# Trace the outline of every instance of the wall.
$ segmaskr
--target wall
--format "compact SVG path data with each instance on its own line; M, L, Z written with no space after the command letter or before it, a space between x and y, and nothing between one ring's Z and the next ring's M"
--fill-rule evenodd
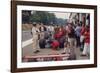
M0 0L0 26L1 24L0 29L0 73L10 73L10 44L11 46L10 41L10 0ZM100 3L99 5L100 1L98 0L30 0L32 1L36 1L51 2L66 3L81 4L94 5L98 5L98 13L100 13ZM62 73L66 73L64 72L69 73L95 73L93 72L98 73L100 72L100 66L98 65L98 66L97 68L93 68L79 69L62 70L54 71L49 71L35 72L33 73L56 73L54 72ZM99 20L100 18L100 14L98 14L98 33L99 31L100 31L99 27L100 29L100 24L99 26L100 22ZM99 47L100 49L99 43L98 45L98 55L99 57L100 55L99 51L100 51ZM98 56L98 64L99 64L100 64L100 57L99 58ZM100 37L100 33L99 32L98 35L98 37ZM100 38L99 38L97 39L100 40ZM100 43L99 41L97 42ZM30 73L32 73L31 71Z

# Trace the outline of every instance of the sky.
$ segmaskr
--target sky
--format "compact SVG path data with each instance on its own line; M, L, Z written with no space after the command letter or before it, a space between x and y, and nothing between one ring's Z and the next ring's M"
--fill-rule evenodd
M68 19L69 19L70 13L64 12L51 12L49 13L54 13L55 14L57 18Z

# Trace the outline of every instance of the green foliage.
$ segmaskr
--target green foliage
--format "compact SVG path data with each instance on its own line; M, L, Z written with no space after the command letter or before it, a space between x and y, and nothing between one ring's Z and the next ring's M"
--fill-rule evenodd
M22 22L23 24L28 23L35 23L33 22L38 23L42 23L46 25L47 25L53 24L62 25L66 23L66 20L61 18L57 18L55 14L51 12L43 11L34 11L32 12L34 13L30 13L33 11L30 11L24 10L26 11L22 11Z
M54 23L55 22L55 18L56 18L54 14L52 13L45 12L41 11L37 11L30 16L30 21L33 22L38 22L46 24L51 24L51 22Z

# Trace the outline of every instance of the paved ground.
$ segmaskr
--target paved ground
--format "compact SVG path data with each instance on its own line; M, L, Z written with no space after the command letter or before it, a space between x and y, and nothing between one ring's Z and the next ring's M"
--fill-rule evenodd
M31 37L32 39L31 30L27 30L29 31L22 31L22 42L30 39Z
M63 52L63 49L56 50L52 50L51 48L40 49L40 52L36 54L34 53L35 49L32 48L32 44L31 44L27 46L22 49L23 51L22 55L24 56L28 56L31 55L29 56L36 55L41 55L54 54L58 54L59 52L59 54ZM88 59L88 57L84 56L85 57L80 56L81 54L80 50L78 49L80 48L76 48L75 51L77 59L77 60Z
M32 55L46 55L46 54L56 54L56 53L62 53L63 52L63 49L60 49L60 50L53 50L51 48L40 49L40 52L37 54L34 53L35 49L32 48L32 42L31 43L30 42L29 43L25 41L27 41L32 38L32 35L31 35L30 31L24 31L22 33L23 36L22 36L22 43L25 43L24 47L22 47L22 56L32 56ZM79 48L77 48L75 49L76 57L77 57L77 60L81 60L81 59L88 59L88 57L85 56L85 57L80 56L81 55L81 52L80 51ZM25 42L26 42L26 43Z

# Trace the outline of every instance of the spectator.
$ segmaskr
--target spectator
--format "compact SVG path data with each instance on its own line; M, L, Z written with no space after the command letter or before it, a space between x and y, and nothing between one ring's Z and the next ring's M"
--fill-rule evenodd
M75 32L77 44L77 45L75 46L80 47L80 34L81 36L80 32L81 34L81 29L80 24L78 24L75 29Z
M68 29L68 42L69 42L71 47L74 47L75 45L75 32L72 26L72 24L69 24Z
M86 56L89 55L90 49L90 31L89 26L86 26L86 30L84 34L84 36L85 42L84 40L85 44L84 42L84 48L82 54L82 56Z
M75 48L70 46L70 43L66 42L64 50L64 54L69 54L69 56L68 60L75 60L76 59Z
M82 24L81 31L80 42L81 44L80 51L83 51L84 45L84 36L85 28L85 24Z

